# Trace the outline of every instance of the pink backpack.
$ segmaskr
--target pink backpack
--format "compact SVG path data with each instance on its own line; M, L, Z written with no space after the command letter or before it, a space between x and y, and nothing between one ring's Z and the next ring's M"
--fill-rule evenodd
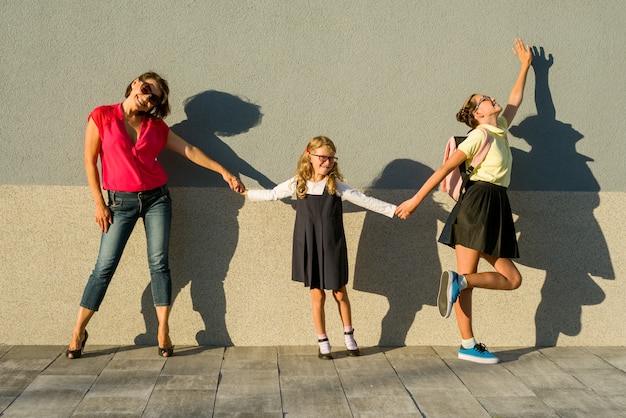
M440 184L440 190L446 192L457 202L462 195L470 176L477 166L483 162L490 148L493 138L485 128L479 128L485 135L485 139L481 144L480 148L474 156L469 167L465 169L465 161L459 166L458 170L454 170L449 173ZM468 136L451 136L447 142L444 154L444 163L456 150L459 144L465 140Z

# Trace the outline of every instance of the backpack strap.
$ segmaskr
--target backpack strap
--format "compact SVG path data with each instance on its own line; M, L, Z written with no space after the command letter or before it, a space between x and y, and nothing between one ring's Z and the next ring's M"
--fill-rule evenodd
M465 171L461 170L462 183L461 186L460 191L459 202L461 200L465 192L470 176L478 165L480 165L484 160L490 148L493 139L490 133L484 128L479 128L485 135L485 139L481 143L480 147L476 154L475 154L469 167L464 170Z
M483 128L479 128L485 134L485 138L482 142L480 147L474 156L470 165L465 171L465 174L469 177L478 165L480 165L484 160L490 148L493 139L489 132Z

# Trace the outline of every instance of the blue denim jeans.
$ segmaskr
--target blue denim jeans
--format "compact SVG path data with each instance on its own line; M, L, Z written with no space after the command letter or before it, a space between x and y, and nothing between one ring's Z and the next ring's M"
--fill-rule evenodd
M164 186L147 192L132 193L108 191L108 206L111 211L113 220L107 233L102 233L99 254L95 267L86 285L80 305L84 308L94 311L98 310L107 290L109 284L118 265L127 242L139 218L143 218L147 244L147 252L154 306L171 306L171 280L168 257L171 223L171 200L168 188Z

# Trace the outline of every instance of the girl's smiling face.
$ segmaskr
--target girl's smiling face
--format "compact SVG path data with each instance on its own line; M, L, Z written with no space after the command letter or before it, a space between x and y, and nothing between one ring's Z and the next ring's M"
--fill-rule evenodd
M323 180L333 168L337 160L334 153L328 146L323 146L316 149L309 153L309 159L311 164L313 168L313 181L316 182Z
M135 101L139 108L150 110L161 102L162 93L156 81L152 79L140 80L142 79L136 79L134 83L132 92L135 94Z

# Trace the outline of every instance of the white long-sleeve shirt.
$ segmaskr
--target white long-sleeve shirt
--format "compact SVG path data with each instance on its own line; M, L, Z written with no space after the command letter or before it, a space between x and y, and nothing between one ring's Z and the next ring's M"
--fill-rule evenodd
M366 195L352 188L343 182L337 180L337 196L354 204L369 210L379 213L393 219L396 207L397 206ZM295 176L271 189L248 190L247 195L250 201L269 201L287 198L295 196L297 180ZM327 179L317 182L307 181L307 194L316 195L322 195L326 187Z

